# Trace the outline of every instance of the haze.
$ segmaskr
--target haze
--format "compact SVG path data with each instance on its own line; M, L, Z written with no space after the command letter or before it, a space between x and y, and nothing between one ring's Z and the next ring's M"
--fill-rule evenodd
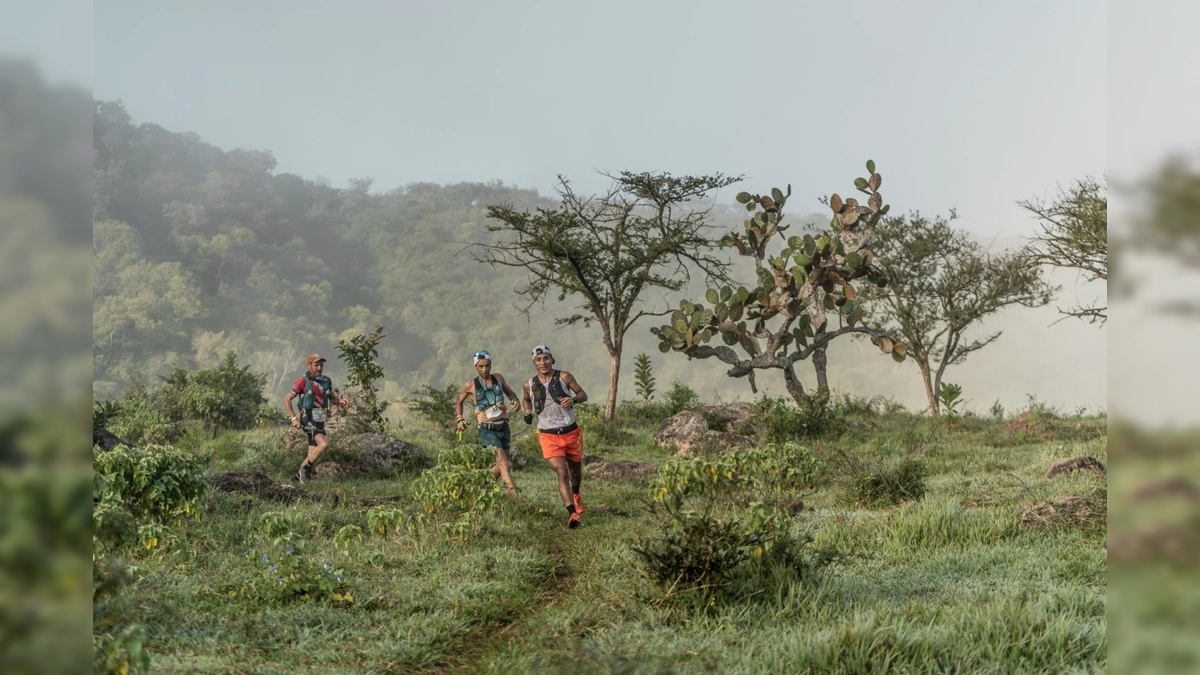
M558 173L591 192L608 186L597 170L663 170L678 174L720 172L745 175L744 190L790 184L804 201L843 188L871 157L885 170L893 210L941 213L957 207L961 226L996 246L1019 243L1035 226L1016 201L1051 194L1058 184L1107 171L1106 106L1106 9L1103 3L1084 1L979 5L931 2L806 5L802 3L611 2L582 5L549 2L357 3L228 2L184 3L105 2L94 7L94 98L122 101L135 120L197 135L222 148L268 149L278 160L277 170L345 186L353 178L371 177L378 192L418 182L499 181L549 194ZM1024 404L1029 393L1054 406L1103 408L1106 400L1106 335L1104 329L1058 318L1053 308L1007 311L989 324L1007 329L1000 341L947 373L980 413L995 399L1011 408ZM920 410L924 401L915 368L878 361L887 384L831 374L833 388L860 394L884 393ZM1064 306L1105 291L1079 286L1071 275L1056 275ZM739 380L724 397L748 394ZM733 189L718 198L732 203Z

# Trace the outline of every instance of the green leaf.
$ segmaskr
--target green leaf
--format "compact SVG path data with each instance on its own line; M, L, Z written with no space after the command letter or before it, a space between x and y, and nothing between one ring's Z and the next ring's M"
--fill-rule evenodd
M785 197L782 191L777 188L772 188L772 197L777 204L781 204L785 201Z
M725 344L729 346L737 345L738 341L738 337L736 333L732 331L722 333L722 339Z
M746 204L752 200L753 196L748 192L742 191L737 194L735 198L737 202L742 204Z
M718 293L715 289L709 288L706 292L706 300L710 303L714 305L720 301L720 297Z
M868 159L866 163L866 168L869 173L874 173L876 166L874 160Z
M731 288L728 286L723 286L720 292L720 300L723 302L728 302L731 297L733 293Z
M868 188L868 182L866 178L859 177L855 179L854 183L856 187L861 190L864 190Z

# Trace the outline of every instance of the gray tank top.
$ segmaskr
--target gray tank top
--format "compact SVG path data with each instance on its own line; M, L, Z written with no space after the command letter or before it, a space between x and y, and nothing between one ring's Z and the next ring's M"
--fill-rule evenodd
M539 412L537 424L538 429L551 429L565 427L576 423L576 416L573 408L563 408L557 401L562 397L555 394L569 395L569 392L559 377L559 371L555 370L552 374L550 383L543 386L536 375L529 380L531 394L536 394L538 388L543 388L545 393L544 405ZM535 395L535 410L538 404L537 396Z

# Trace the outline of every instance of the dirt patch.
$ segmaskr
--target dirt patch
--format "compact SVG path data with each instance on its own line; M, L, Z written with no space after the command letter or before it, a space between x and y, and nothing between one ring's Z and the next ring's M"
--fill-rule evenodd
M1059 474L1070 473L1081 471L1091 472L1107 476L1107 471L1106 466L1098 460L1089 456L1074 457L1055 460L1051 465L1045 474L1045 478L1051 478Z
M1073 526L1107 527L1107 500L1067 495L1053 498L1049 501L1022 505L1027 507L1021 516L1021 522L1032 527Z
M289 503L300 501L327 503L334 505L344 502L366 507L395 503L401 501L402 497L398 495L378 497L364 497L342 498L336 493L315 492L292 484L282 484L276 483L263 473L245 473L232 472L211 475L205 479L212 488L225 492L247 494L267 500Z
M655 474L658 470L658 466L647 462L627 461L615 461L607 462L601 461L587 466L587 475L591 478L622 479L633 479Z
M338 495L309 492L296 486L276 483L264 474L256 472L254 473L222 473L209 476L205 479L211 487L222 491L249 494L268 500L290 503L298 501L323 502L338 503Z

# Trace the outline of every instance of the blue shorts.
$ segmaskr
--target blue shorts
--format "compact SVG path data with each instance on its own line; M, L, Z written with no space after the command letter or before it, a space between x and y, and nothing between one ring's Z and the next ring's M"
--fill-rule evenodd
M489 428L481 425L478 430L480 441L484 447L496 447L506 450L510 449L511 443L511 430L510 425L506 422L489 424Z

